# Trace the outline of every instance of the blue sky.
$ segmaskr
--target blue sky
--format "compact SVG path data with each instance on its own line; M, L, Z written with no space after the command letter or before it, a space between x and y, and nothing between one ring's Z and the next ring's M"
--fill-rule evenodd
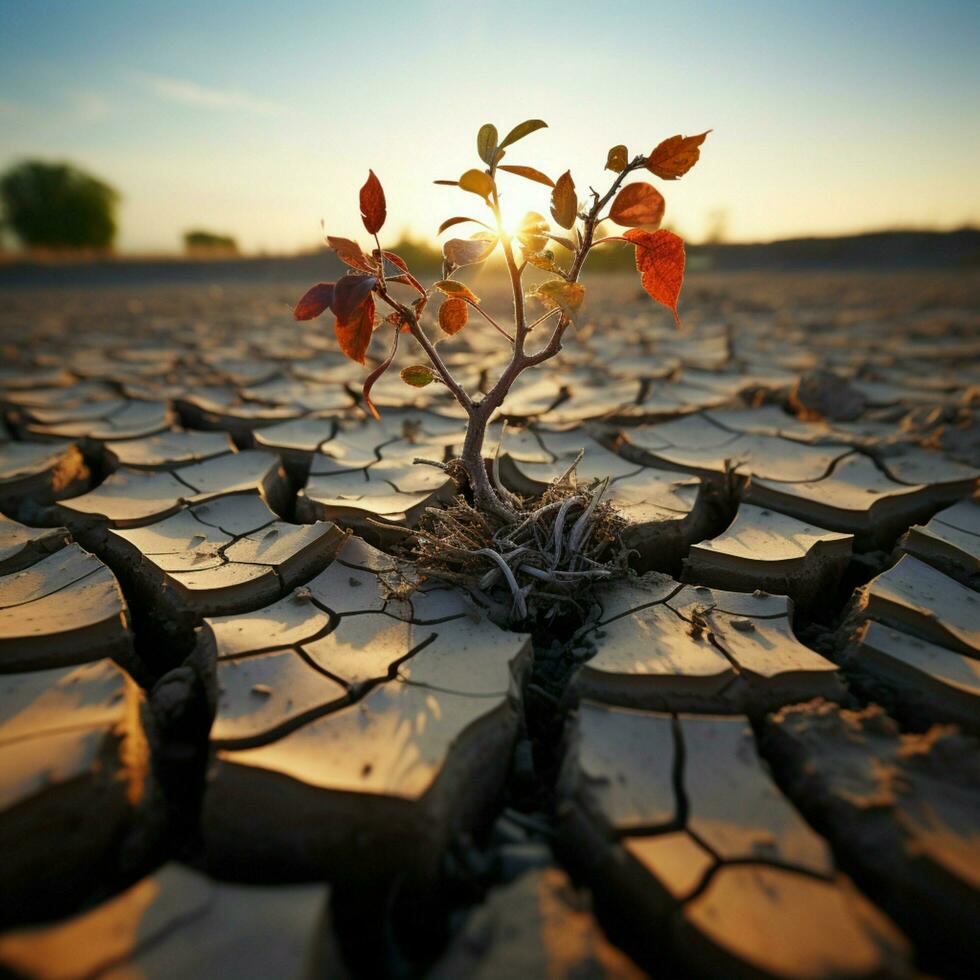
M570 166L579 188L600 184L607 147L624 141L632 152L647 151L667 135L712 129L697 169L666 188L669 221L694 241L702 236L712 211L724 210L730 238L744 240L900 226L951 227L980 219L980 11L967 2L690 2L493 2L257 3L225 0L155 3L0 0L0 168L25 156L69 159L98 173L123 191L120 247L129 250L175 251L182 230L197 225L231 233L249 250L290 250L317 242L321 217L339 235L358 231L356 192L371 166L386 185L391 229L432 236L440 219L480 204L475 198L430 183L476 165L475 132L487 120L504 130L525 117L542 117L551 125L512 150L510 162L531 164L555 176ZM546 210L546 189L515 180L507 198L511 211Z

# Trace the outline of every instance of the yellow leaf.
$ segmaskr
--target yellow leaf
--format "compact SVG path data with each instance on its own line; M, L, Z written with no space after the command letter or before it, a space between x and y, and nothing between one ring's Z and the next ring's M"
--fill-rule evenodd
M516 235L522 246L530 252L540 252L546 247L549 237L550 227L545 218L537 212L529 211L524 216L517 230Z
M434 288L438 289L446 295L452 297L469 299L473 302L479 303L479 298L464 284L455 280L445 279L434 284Z
M581 306L585 295L585 287L577 282L571 282L561 279L553 279L540 284L533 295L549 309L559 308L565 313L571 315Z
M536 267L549 272L558 273L562 271L556 264L554 253L549 250L536 252L527 251L524 255L527 262Z
M494 189L494 181L484 172L476 169L472 169L465 172L460 178L458 182L461 189L471 192L488 200Z

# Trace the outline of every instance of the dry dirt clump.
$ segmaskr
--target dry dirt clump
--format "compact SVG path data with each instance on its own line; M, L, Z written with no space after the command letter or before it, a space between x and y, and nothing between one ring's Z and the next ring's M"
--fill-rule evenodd
M578 459L539 496L525 498L506 490L495 478L496 488L516 514L510 518L476 509L461 495L447 507L429 507L420 526L402 547L422 577L445 581L465 587L480 604L493 609L498 617L513 624L547 622L569 613L586 613L595 583L628 574L628 551L621 541L628 522L605 497L609 479L579 483L576 473Z

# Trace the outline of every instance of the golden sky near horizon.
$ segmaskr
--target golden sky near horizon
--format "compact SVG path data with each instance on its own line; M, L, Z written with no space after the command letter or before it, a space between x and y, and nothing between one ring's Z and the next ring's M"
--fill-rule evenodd
M659 185L667 199L667 222L695 242L721 214L728 238L743 241L899 227L950 228L980 221L976 173L980 162L980 17L974 4L955 2L777 2L663 4L626 0L612 8L581 2L451 4L442 0L370 7L313 2L137 5L108 0L70 6L45 0L21 4L0 2L0 168L25 157L68 159L107 179L123 193L119 247L129 251L174 251L190 226L231 233L246 250L290 251L317 244L321 217L333 234L358 234L357 192L371 167L381 177L389 202L389 230L432 238L441 219L481 207L479 199L432 183L478 165L474 138L481 123L494 122L502 133L525 117L541 117L550 125L515 147L506 162L532 165L554 177L570 167L580 191L603 186L606 150L619 142L645 153L666 136L712 129L698 166L680 181ZM547 189L512 177L504 187L503 207L515 217L529 207L547 213Z

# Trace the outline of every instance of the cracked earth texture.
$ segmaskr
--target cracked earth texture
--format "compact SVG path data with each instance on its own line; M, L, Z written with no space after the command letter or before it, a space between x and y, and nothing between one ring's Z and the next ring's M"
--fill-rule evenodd
M0 970L14 977L583 977L859 978L975 975L980 909L980 594L980 285L975 276L702 274L690 276L681 333L626 281L611 277L590 288L591 312L552 369L522 377L493 427L504 482L519 493L537 493L584 449L581 478L611 477L609 497L628 518L635 577L602 586L589 613L526 634L500 629L468 595L430 581L406 598L390 587L407 569L391 552L402 531L454 492L444 473L413 458L447 459L460 447L464 422L443 391L406 389L393 371L375 387L380 424L357 408L358 371L336 352L328 325L297 325L288 317L291 283L4 292L0 333ZM470 387L484 387L505 354L475 323L442 350Z

